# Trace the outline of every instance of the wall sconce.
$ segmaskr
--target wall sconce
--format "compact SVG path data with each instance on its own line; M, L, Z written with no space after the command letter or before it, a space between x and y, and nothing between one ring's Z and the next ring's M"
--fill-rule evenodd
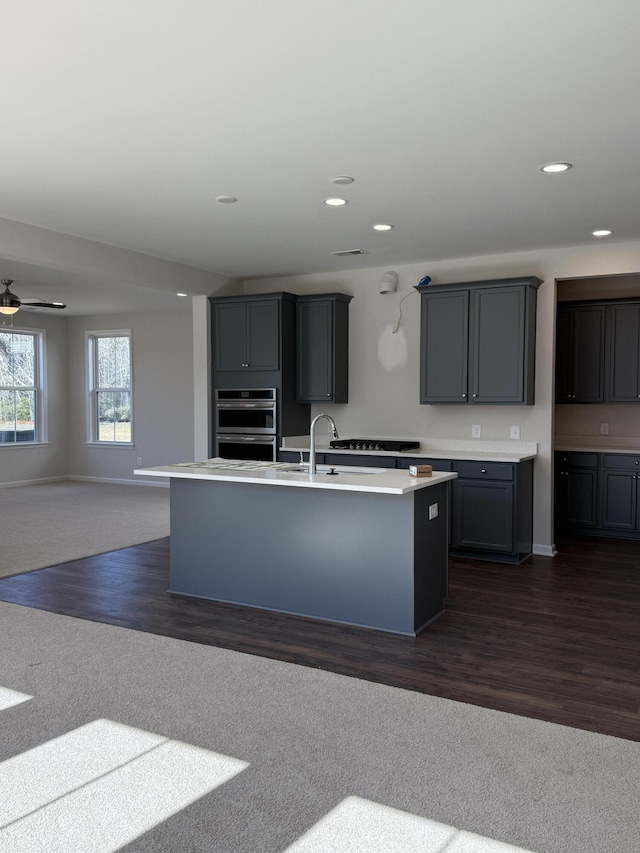
M398 283L398 274L394 271L387 271L380 277L379 287L380 293L391 293L396 291Z

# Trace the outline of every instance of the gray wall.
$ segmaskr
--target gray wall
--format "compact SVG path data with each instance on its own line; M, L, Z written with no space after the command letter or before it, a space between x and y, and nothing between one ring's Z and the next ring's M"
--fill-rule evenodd
M168 313L133 313L69 318L69 475L120 480L138 480L132 473L140 456L144 467L194 459L194 381L192 316L189 310ZM86 331L132 329L134 447L91 446L86 443Z
M43 330L45 334L45 381L49 392L47 400L46 421L47 444L34 446L14 446L0 445L0 485L66 477L68 470L68 409L69 395L68 372L67 319L50 313L22 310L14 316L14 330Z

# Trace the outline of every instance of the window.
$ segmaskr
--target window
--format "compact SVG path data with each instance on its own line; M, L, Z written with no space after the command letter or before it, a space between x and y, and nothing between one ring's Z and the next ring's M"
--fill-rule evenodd
M41 395L40 378L42 374L40 363L43 335L37 332L0 331L0 444L9 444L41 441L39 424Z
M89 348L90 402L90 441L99 443L120 444L132 444L132 394L131 371L131 335L129 331L92 333L88 337Z

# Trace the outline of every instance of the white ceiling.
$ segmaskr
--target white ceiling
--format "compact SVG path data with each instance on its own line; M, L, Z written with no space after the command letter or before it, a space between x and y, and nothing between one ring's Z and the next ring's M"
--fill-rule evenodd
M640 50L640 3L636 0L539 0L525 3L512 0L215 0L112 0L106 2L27 0L2 9L3 73L0 145L0 216L237 277L250 277L359 268L592 243L595 227L612 228L611 241L640 241ZM553 160L569 160L575 167L563 176L543 176L538 166ZM356 258L334 259L330 251L363 248L368 254ZM321 204L328 195L343 195L351 203L337 210ZM329 179L343 173L356 178L352 186L337 188ZM370 226L380 221L396 225L390 233L375 233ZM236 195L237 204L217 204L216 195ZM45 299L65 298L44 287ZM1 277L14 277L0 264Z

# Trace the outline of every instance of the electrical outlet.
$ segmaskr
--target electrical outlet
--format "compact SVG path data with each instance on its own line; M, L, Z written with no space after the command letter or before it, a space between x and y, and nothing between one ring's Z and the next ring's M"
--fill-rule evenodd
M520 426L518 425L511 425L510 428L510 439L520 439Z
M472 437L475 438L480 438L481 436L481 425L472 425Z
M603 422L601 423L600 424L600 434L603 435L608 435L609 433L609 423Z
M438 517L438 503L436 503L429 506L429 520L432 520Z
M142 465L142 457L137 457L137 465Z

